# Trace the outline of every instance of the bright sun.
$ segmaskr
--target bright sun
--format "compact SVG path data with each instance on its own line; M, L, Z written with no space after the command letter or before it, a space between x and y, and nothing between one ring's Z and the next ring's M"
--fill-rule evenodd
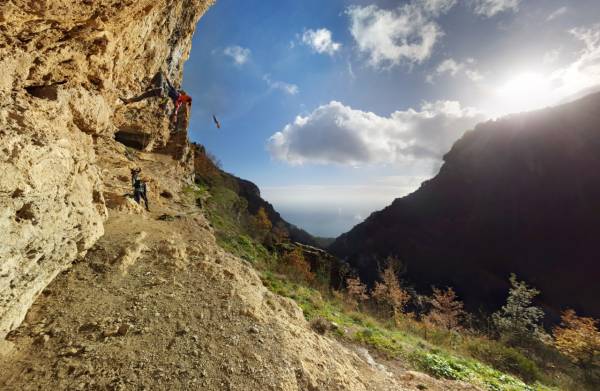
M539 73L528 72L517 75L498 87L495 92L497 105L495 110L498 114L503 115L511 113L526 111L542 108L549 105L553 102L554 96L552 86L550 80Z

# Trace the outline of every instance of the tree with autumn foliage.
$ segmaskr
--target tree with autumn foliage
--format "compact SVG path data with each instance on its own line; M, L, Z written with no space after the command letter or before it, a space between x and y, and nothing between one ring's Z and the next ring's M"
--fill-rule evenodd
M577 316L575 310L569 309L564 311L561 317L561 325L553 329L554 342L554 346L574 363L585 370L590 369L600 357L600 332L598 329L598 321L592 318Z
M263 231L268 231L272 228L272 224L264 208L265 207L260 207L257 212L256 217L255 215L256 221L256 227Z
M445 290L443 290L433 287L433 294L429 301L431 308L429 314L425 317L425 321L448 330L456 330L460 328L460 323L466 314L463 303L458 298L454 290L450 287Z
M376 302L391 309L394 319L404 313L407 305L411 298L410 293L401 286L398 276L401 264L398 260L392 257L389 257L386 262L386 267L380 274L380 281L376 282L371 295Z
M346 279L346 286L347 296L350 302L354 308L358 308L361 303L369 299L367 287L360 279L359 277L351 277Z
M305 259L301 247L296 247L291 251L290 251L283 256L283 261L287 269L296 277L303 280L307 281L311 281L315 279L315 274L311 270L310 265Z
M256 231L257 236L261 241L264 240L272 228L272 223L269 218L264 208L265 207L260 207L254 217L254 224Z

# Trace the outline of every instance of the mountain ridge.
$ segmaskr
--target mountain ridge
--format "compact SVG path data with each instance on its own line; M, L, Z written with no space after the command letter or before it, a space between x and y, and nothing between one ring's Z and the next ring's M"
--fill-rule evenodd
M396 255L408 265L408 278L425 290L430 284L454 286L472 306L486 305L490 309L500 304L507 285L508 274L514 272L542 290L542 303L554 314L568 305L597 317L600 313L600 307L594 303L593 278L600 276L600 268L593 259L594 237L600 233L598 222L600 209L594 201L600 194L600 182L597 172L600 150L600 93L595 93L570 103L527 113L516 114L480 124L461 138L444 157L444 163L437 176L425 182L414 192L393 202L338 238L329 248L336 255L347 260L360 271L360 275L370 283L377 278L376 263L389 255ZM562 279L554 285L552 274L561 272ZM585 284L593 293L582 293L580 284ZM573 273L572 265L585 269Z

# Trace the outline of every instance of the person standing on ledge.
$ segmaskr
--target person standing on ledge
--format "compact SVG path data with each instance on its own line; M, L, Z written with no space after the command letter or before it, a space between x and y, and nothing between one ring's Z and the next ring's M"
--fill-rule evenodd
M145 204L145 209L150 212L147 196L147 187L145 181L143 181L140 175L142 169L138 168L135 168L131 170L132 183L134 199L139 205L142 199Z

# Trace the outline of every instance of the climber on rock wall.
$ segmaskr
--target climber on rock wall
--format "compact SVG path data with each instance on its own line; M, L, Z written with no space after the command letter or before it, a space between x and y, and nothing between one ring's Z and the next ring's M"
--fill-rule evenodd
M153 97L160 97L164 98L168 97L172 100L174 104L180 98L180 94L171 83L164 73L160 70L152 79L150 84L152 88L135 97L131 98L120 98L125 104L134 103L146 99Z
M152 78L151 83L152 88L135 97L129 98L119 98L126 104L138 102L148 98L157 97L162 98L166 100L170 98L174 105L174 110L170 117L171 122L175 125L175 132L179 131L179 126L178 113L181 106L185 104L186 112L186 116L189 115L190 107L193 99L183 90L177 90L172 84L164 73L160 71ZM166 109L166 101L161 105Z
M175 109L172 115L173 121L174 122L177 117L180 107L185 104L186 111L189 112L189 109L192 103L192 99L186 92L182 90L178 92L178 96L176 100L174 101L175 107Z
M174 103L175 104L175 108L171 116L171 123L173 124L173 128L172 133L176 133L180 131L186 131L189 124L190 108L192 102L192 98L183 91L180 91L180 94L178 98ZM181 105L185 105L185 111L180 112Z

